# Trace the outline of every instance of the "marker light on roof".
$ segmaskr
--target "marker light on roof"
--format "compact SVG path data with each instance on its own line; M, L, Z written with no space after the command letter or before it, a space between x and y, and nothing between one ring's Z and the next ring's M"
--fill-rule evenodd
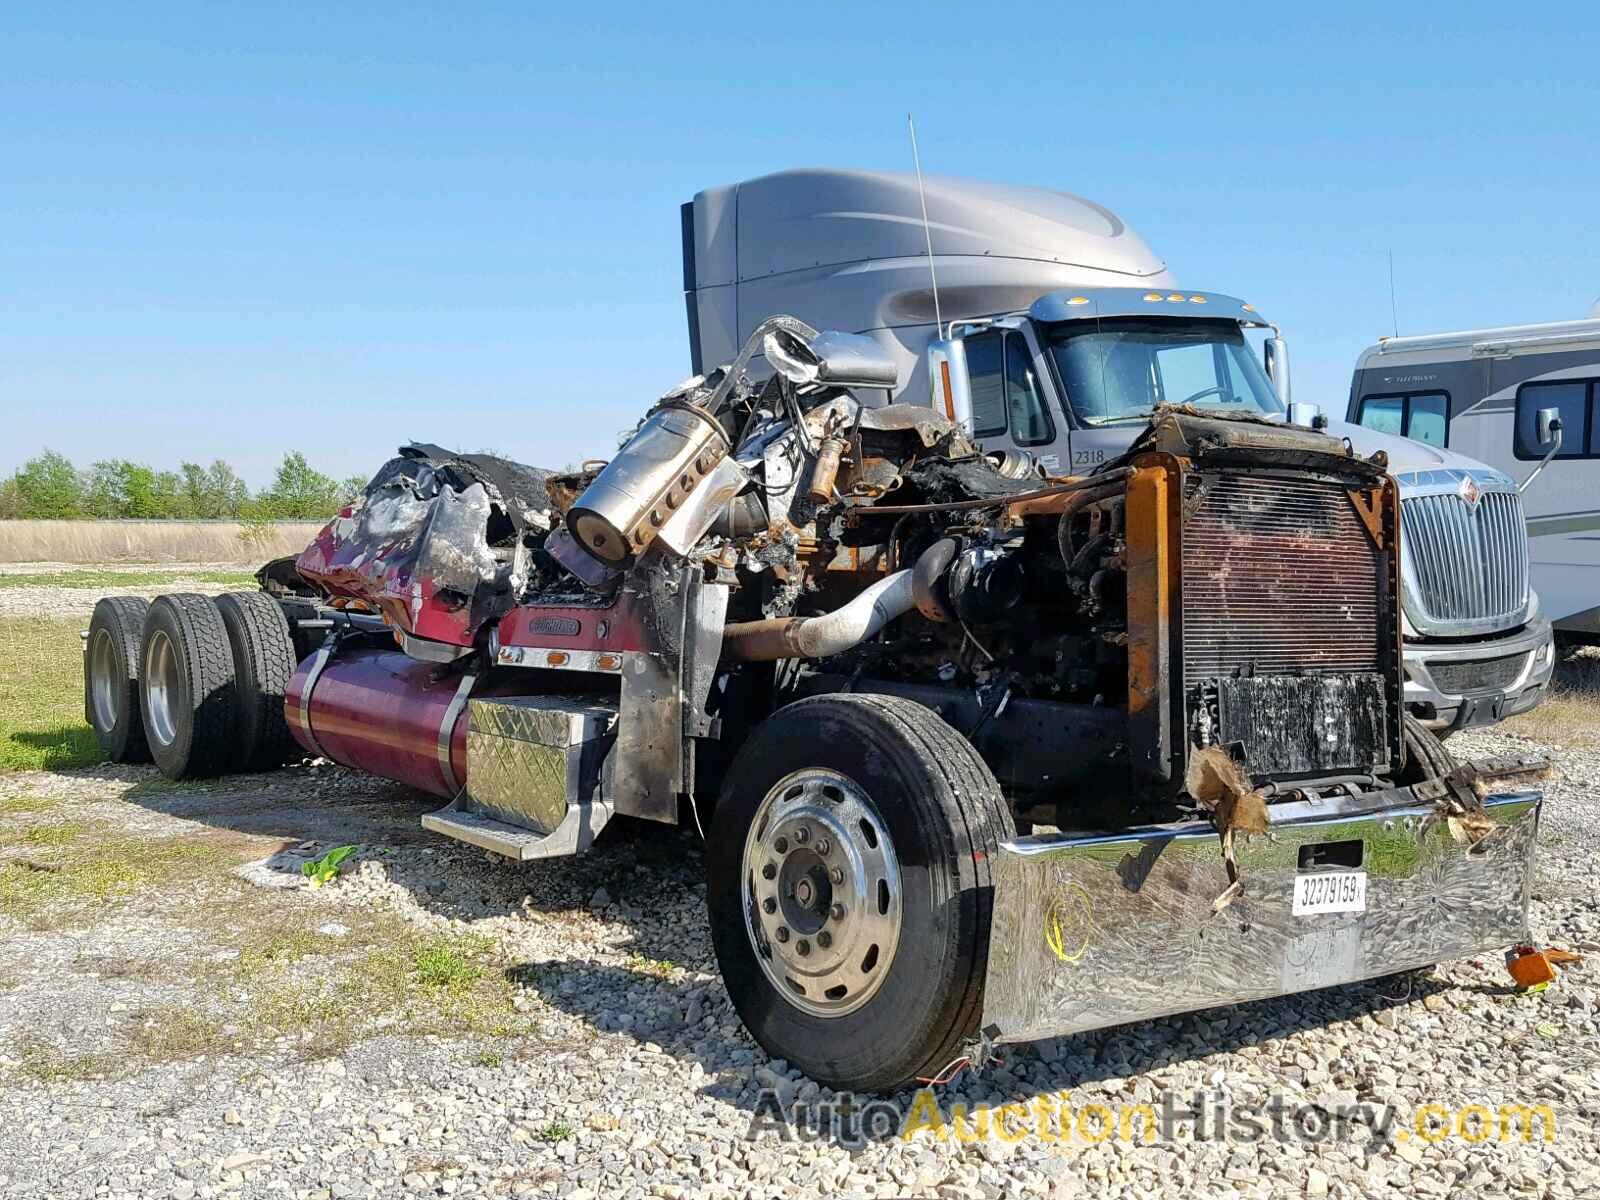
M1076 296L1071 298L1067 301L1068 305L1075 306L1089 303L1089 298L1081 296Z
M1148 302L1157 302L1163 300L1164 298L1162 294L1152 292L1144 295L1144 300Z
M1255 311L1252 305L1248 304L1244 304L1241 306L1244 311L1248 311L1253 312Z
M1191 303L1199 304L1203 304L1207 302L1205 296L1195 295L1189 298Z
M1180 293L1173 293L1167 296L1168 301L1181 302L1185 300L1185 296Z

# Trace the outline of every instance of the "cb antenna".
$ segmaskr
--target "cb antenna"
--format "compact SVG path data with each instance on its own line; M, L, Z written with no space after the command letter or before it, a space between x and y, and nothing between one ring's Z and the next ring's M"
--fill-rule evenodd
M1398 327L1397 306L1394 275L1394 257L1392 247L1388 252L1389 282L1391 297L1391 305L1392 323L1395 337L1398 337Z
M926 197L914 123L912 115L908 112L907 120L912 152L917 179L922 219L925 236L936 321L936 336L943 337L943 326L931 238L931 228L928 217Z

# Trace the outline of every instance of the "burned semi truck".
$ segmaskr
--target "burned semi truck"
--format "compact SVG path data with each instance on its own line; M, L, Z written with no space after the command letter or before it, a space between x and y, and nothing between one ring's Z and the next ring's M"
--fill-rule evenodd
M253 595L102 600L86 637L86 713L111 758L153 759L170 776L259 769L310 754L416 786L446 802L422 821L429 829L522 862L584 851L615 815L703 829L712 942L730 997L765 1049L834 1087L892 1089L982 1048L1379 976L1525 940L1541 763L1517 759L1458 765L1402 707L1398 497L1384 460L1309 429L1176 407L1159 409L1127 452L1078 477L1050 478L1025 453L984 454L956 424L925 406L862 402L897 381L895 365L874 342L775 316L758 327L733 361L664 395L609 462L561 474L430 446L407 446L296 560L268 564Z

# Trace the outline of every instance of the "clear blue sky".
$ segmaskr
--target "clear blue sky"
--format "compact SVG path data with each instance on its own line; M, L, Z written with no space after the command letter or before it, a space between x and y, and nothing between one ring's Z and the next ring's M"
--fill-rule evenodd
M1116 210L1167 259L1183 284L1246 296L1286 328L1300 397L1342 407L1355 355L1390 326L1387 253L1393 247L1402 333L1584 316L1600 291L1600 11L1589 4L1316 7L1170 4L1021 5L390 3L8 5L0 24L0 473L49 445L82 463L117 454L164 464L226 456L256 485L291 447L334 475L369 472L403 439L492 448L543 465L609 452L643 405L686 372L677 206L700 188L801 164L906 169L904 113L916 112L926 170L1076 190Z

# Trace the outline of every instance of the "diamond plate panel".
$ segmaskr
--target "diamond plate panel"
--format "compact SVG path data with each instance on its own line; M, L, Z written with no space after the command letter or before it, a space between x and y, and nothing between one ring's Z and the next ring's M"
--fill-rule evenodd
M594 704L592 699L542 697L530 699L487 699L470 701L467 740L468 792L474 808L487 816L547 835L559 826L572 802L589 799L598 785L600 759L591 743L609 729L616 712Z
M529 698L490 698L474 700L470 702L468 731L483 733L550 746L565 747L595 738L604 733L615 716L615 710L594 704L593 698L550 696Z

